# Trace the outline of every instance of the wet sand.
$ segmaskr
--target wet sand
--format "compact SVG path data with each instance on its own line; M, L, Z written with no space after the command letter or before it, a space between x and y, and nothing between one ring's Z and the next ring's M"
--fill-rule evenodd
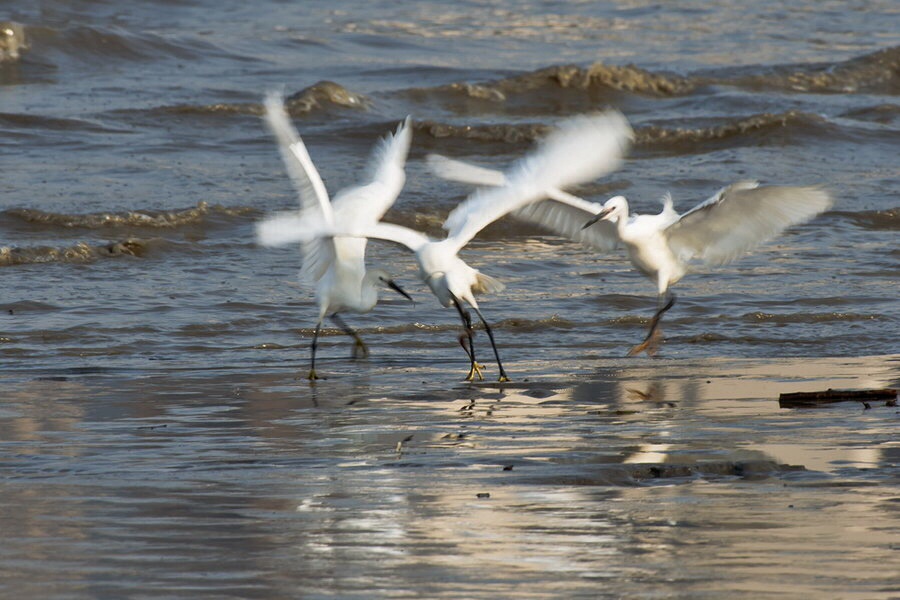
M302 597L745 598L890 598L898 595L898 408L875 403L868 409L855 402L804 410L778 408L780 392L898 386L900 355L863 358L758 360L606 360L578 362L572 375L554 376L546 363L515 366L537 374L511 384L444 385L448 372L398 361L389 367L345 360L349 372L314 385L296 380L293 368L251 374L238 368L146 372L77 372L6 381L0 427L8 452L2 469L4 593L12 597Z

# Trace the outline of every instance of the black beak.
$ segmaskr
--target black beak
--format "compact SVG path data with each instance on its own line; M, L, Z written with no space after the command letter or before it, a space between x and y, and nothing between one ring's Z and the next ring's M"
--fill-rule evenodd
M582 226L582 229L586 229L597 222L601 220L611 212L613 208L605 208L596 215L588 221Z
M396 292L404 297L411 302L415 301L397 284L392 280L386 280L386 285Z

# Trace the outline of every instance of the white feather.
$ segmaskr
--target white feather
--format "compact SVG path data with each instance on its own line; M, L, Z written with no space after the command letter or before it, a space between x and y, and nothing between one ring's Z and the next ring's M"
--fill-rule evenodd
M514 210L510 213L514 218L534 224L595 249L605 251L614 249L618 242L618 235L613 225L608 222L602 222L590 228L582 228L585 222L600 212L603 205L586 201L578 197L558 189L551 189L546 192L549 199L529 204ZM503 186L506 182L506 176L500 171L486 168L431 153L428 157L428 165L435 174L446 179L479 186Z
M368 165L369 181L364 184L342 190L333 200L335 220L345 226L364 226L376 223L394 203L405 183L405 164L411 141L411 118L407 117L398 127L395 134L387 134L374 148Z
M317 239L313 232L326 228L325 224L321 218L314 218L309 215L305 216L296 211L278 213L256 223L255 227L257 243L263 246L274 247L311 241Z
M554 132L542 141L534 152L514 165L505 175L506 185L488 190L478 190L452 211L443 226L461 249L484 227L512 211L543 199L551 192L593 179L613 171L620 165L633 137L633 133L624 116L616 111L608 111L600 114L580 116L563 121Z
M436 154L430 154L425 158L431 171L441 178L477 186L487 186L492 187L504 185L506 181L506 177L502 171L485 168Z
M833 202L826 190L815 187L777 186L759 187L753 182L740 182L721 190L711 198L682 215L679 220L666 229L665 234L674 253L681 260L699 259L710 264L723 264L733 260L748 250L774 237L788 227L808 220L831 207Z
M619 238L615 226L608 221L601 221L588 228L583 228L583 224L602 210L602 204L590 202L573 196L569 198L551 193L551 198L525 206L511 213L513 217L536 225L600 251L608 251L617 248Z
M288 173L298 193L301 211L319 210L327 221L331 221L331 207L326 189L298 133L291 123L284 107L282 94L278 92L269 92L264 99L264 119L278 142L279 150Z

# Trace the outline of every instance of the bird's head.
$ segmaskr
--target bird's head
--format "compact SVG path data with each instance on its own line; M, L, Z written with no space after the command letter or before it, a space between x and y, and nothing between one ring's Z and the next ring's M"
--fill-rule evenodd
M371 269L367 272L366 276L373 284L378 283L386 286L404 297L413 303L411 296L394 281L387 272L381 269Z
M625 196L615 196L604 203L602 210L583 225L582 229L589 227L595 223L602 220L607 220L616 223L621 219L627 218L628 214L628 204Z

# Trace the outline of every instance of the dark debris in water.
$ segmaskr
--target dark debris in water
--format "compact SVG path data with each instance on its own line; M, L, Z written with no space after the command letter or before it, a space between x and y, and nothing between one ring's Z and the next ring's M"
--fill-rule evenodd
M805 466L782 464L772 460L744 460L704 461L688 463L643 463L600 465L593 466L590 473L580 469L576 472L557 473L552 476L553 485L590 486L630 486L662 480L666 481L703 479L712 480L724 478L735 478L758 479L787 473L807 471ZM548 483L544 477L539 476L533 483L540 484ZM532 483L530 476L527 482Z

